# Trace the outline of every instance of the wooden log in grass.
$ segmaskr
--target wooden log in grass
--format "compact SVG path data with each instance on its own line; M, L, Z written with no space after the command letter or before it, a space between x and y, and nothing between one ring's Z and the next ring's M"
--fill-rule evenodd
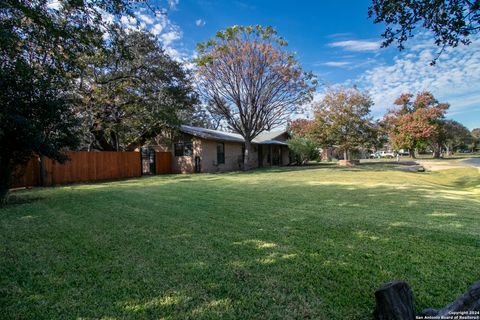
M423 310L421 314L423 316L429 316L446 317L450 315L457 315L460 313L465 312L466 315L470 315L474 318L478 318L480 314L475 312L480 312L480 280L471 286L465 293L460 296L453 302L444 308L439 310L433 309L431 308Z
M411 320L415 319L415 311L412 291L407 283L402 281L394 281L386 284L375 292L376 304L374 314L374 319L379 320ZM453 302L444 308L439 310L429 308L424 310L419 314L422 318L428 316L432 317L445 318L454 315L463 314L472 316L477 319L480 314L480 280L471 286L465 293L460 296Z
M394 281L386 284L379 289L375 291L376 306L374 313L374 320L415 320L415 315L412 291L407 283L403 281Z

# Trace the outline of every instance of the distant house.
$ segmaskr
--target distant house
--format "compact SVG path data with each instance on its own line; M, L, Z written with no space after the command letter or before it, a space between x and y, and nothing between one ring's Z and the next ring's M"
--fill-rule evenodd
M244 140L242 136L238 134L203 128L182 125L179 129L180 134L175 140L172 150L173 154L172 170L177 173L210 172L217 172L241 170L243 168L244 150ZM252 141L252 151L250 155L251 166L255 168L259 167L288 165L290 161L289 150L286 142L289 134L285 131L278 131L274 132L263 132Z

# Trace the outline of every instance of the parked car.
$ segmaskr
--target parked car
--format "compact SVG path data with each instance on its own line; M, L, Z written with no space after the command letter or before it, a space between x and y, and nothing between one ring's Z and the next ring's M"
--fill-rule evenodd
M393 158L397 155L393 152L389 151L378 151L374 153L371 153L369 156L369 158L373 159L388 158Z

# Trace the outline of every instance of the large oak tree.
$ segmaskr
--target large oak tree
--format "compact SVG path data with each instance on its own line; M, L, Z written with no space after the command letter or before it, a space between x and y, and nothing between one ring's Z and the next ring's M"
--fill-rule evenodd
M311 100L316 86L316 81L311 73L305 72L292 54L285 50L287 44L285 40L278 36L276 31L270 27L263 27L258 26L237 26L231 27L217 33L214 39L198 45L199 56L197 60L199 83L206 103L210 106L213 113L221 117L229 129L241 135L245 140L245 147L244 168L249 169L251 147L251 142L260 133L286 123L287 119L293 115L300 107Z
M445 140L443 128L443 124L445 113L449 107L449 103L439 103L430 92L419 92L416 97L409 93L400 95L394 102L396 107L388 111L384 118L384 122L388 130L390 142L395 149L409 149L411 155L415 156L414 150L421 145L430 145L434 152L434 157L439 157Z
M148 33L140 31L127 31L117 28L112 33L108 46L91 57L87 57L85 70L81 83L82 102L79 108L84 130L84 142L88 148L109 151L132 150L144 144L159 135L182 123L191 122L196 110L197 96L194 91L190 74L181 64L167 55L156 38Z
M350 154L352 150L361 147L366 147L374 144L377 139L377 127L370 114L370 109L373 104L372 100L368 94L360 91L355 88L348 89L344 88L332 88L327 91L322 99L314 104L314 121L309 130L312 137L321 147L334 147L343 152L345 160L350 160Z
M3 203L10 185L12 173L16 167L25 164L30 158L33 152L60 161L67 159L62 152L62 148L75 146L78 142L75 132L77 125L73 112L75 96L70 93L75 75L79 70L76 60L77 54L91 52L101 43L101 37L96 23L100 20L99 9L118 14L124 10L124 1L98 1L96 8L81 1L61 1L58 11L48 8L47 1L37 0L6 0L0 2L0 180L0 199Z
M445 120L443 123L443 142L446 149L447 155L451 155L457 149L461 147L465 147L473 142L473 138L470 131L465 126L458 122L454 120Z
M471 148L472 146L472 151L475 151L480 145L480 128L474 128L471 132L472 139Z
M105 0L85 1L55 0L56 8L52 8L47 0L2 0L0 4L0 200L3 204L11 182L12 173L16 167L24 165L31 157L33 153L60 161L66 161L64 150L78 145L78 120L74 111L79 98L74 89L83 68L78 56L92 55L104 45L103 35L106 27L102 16L109 14L118 19L120 15L129 14L133 0Z

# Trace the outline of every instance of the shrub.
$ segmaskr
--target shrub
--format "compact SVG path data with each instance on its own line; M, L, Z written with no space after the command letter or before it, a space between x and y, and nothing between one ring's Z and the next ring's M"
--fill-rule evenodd
M288 140L288 144L289 148L292 152L293 160L296 164L302 165L311 160L318 159L319 155L318 147L313 141L306 138L296 137L295 136Z

